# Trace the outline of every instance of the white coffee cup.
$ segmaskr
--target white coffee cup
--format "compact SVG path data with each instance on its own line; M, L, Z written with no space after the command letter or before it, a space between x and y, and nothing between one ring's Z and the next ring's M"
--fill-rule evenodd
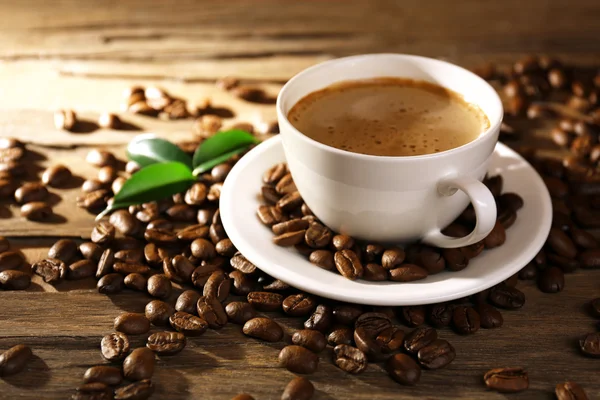
M401 243L420 239L425 243L444 248L462 247L480 241L490 233L496 222L496 208L493 195L481 181L484 177L498 138L503 112L502 103L495 90L484 80L467 70L443 61L411 55L391 54L370 54L331 60L306 69L287 82L280 92L277 101L278 120L287 162L294 181L306 204L321 221L333 230L366 240ZM470 143L439 153L416 156L377 156L354 153L331 147L310 139L295 128L287 119L288 111L304 96L340 81L367 79L377 77L402 77L432 82L461 94L467 102L478 105L486 114L491 127ZM477 220L474 230L464 238L454 238L442 234L441 230L450 223L465 209L469 202L473 204Z

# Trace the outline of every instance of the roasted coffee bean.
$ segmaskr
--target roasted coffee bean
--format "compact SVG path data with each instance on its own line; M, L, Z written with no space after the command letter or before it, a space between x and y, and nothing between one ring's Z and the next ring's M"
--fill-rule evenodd
M345 344L339 344L334 349L334 362L339 368L348 373L357 374L362 372L366 369L368 364L366 355L363 352L356 348Z
M169 230L160 229L154 228L156 229L147 229L144 233L144 237L148 242L153 243L159 245L164 245L166 246L174 244L177 242L177 235L173 232Z
M6 270L12 269L16 269L20 267L24 261L23 257L21 253L17 251L6 251L0 254L0 272Z
M58 110L54 112L54 124L56 129L69 131L73 131L77 123L77 118L75 112L72 110Z
M494 248L500 246L504 243L506 239L506 235L504 227L498 220L492 230L484 240L483 240L485 248L489 249Z
M15 188L14 190L15 184L12 180L8 179L0 179L0 198L5 199L11 198L14 196Z
M209 277L203 288L203 296L211 296L222 302L226 299L229 294L231 286L231 279L221 270L215 270Z
M272 230L275 235L281 235L285 233L295 232L307 229L309 226L309 222L305 220L300 218L296 218L288 221L278 223L272 226Z
M363 275L362 279L369 281L383 281L388 279L388 271L380 265L374 263L370 263L363 266Z
M582 268L600 268L600 249L593 249L591 250L586 250L580 253L578 259L581 264Z
M214 211L215 210L207 209L199 209L197 215L197 223L203 226L208 225L212 218Z
M184 334L180 332L168 332L158 332L154 333L148 337L146 347L153 351L155 353L161 355L171 355L179 353L186 345L186 338Z
M21 215L27 219L34 221L42 221L48 219L52 215L53 211L51 207L47 203L41 202L30 202L21 206L20 211Z
M193 256L201 260L210 260L216 256L216 252L215 247L212 243L205 239L199 238L193 241L190 246L191 252Z
M105 184L101 182L96 179L89 179L84 181L81 187L81 190L85 193L90 193L102 190L103 191L105 190L106 186Z
M399 267L391 269L389 272L389 279L393 281L402 282L410 282L426 278L428 274L427 270L417 265L411 264L404 264Z
M178 311L170 316L169 321L171 326L176 330L186 335L191 336L198 336L203 334L208 328L209 324L202 318L188 313Z
M123 262L115 262L112 269L116 272L124 274L138 273L144 275L150 273L150 269L148 266L141 264L135 264Z
M255 398L248 394L244 393L243 393L235 396L232 400L255 400Z
M525 390L529 387L529 381L527 372L522 368L497 368L487 371L484 375L484 382L488 388L503 393L513 393Z
M247 296L248 294L256 289L255 281L246 274L236 270L229 273L229 277L232 281L231 291L235 294L241 296Z
M280 200L281 196L276 190L274 187L265 185L261 189L261 193L263 198L267 204L274 205Z
M361 329L368 334L374 336L378 334L382 331L391 327L391 323L390 319L386 314L374 312L362 313L356 320L355 323L355 329Z
M291 287L286 283L278 279L275 279L268 284L263 286L262 288L267 291L286 291L290 289ZM260 282L260 277L259 279L259 284Z
M557 267L553 266L545 269L541 272L538 281L538 286L541 291L545 293L556 293L561 291L564 287L564 274L562 270Z
M32 351L28 346L20 344L11 348L0 354L0 377L3 377L16 374L24 369L27 363L32 358Z
M420 266L426 270L430 274L435 274L441 272L445 267L445 261L444 259L439 251L430 247L422 247L417 254L417 259L414 263Z
M228 304L225 308L226 313L230 321L237 324L243 325L248 321L256 317L256 312L249 303L236 301Z
M235 269L245 274L253 274L256 270L256 266L247 260L240 252L233 256L230 261L230 265Z
M151 397L154 391L154 388L150 380L146 379L128 385L114 390L114 400L145 400Z
M333 319L333 313L331 307L323 304L319 304L311 316L304 322L304 329L312 329L320 331L325 332L331 327Z
M196 268L194 270L191 277L192 282L197 288L202 289L206 283L213 272L221 270L218 266L211 263L202 262L202 264Z
M281 211L277 207L271 206L263 205L258 208L257 213L258 217L264 225L271 226L280 222L283 220L283 215ZM307 241L308 244L308 238Z
M219 329L226 325L227 321L227 315L221 303L214 297L209 297L203 296L198 299L197 305L197 311L199 316L206 321L211 329Z
M107 205L107 200L109 196L109 192L104 189L98 189L85 194L76 198L77 206L81 208L84 208L89 211L92 212L99 210L103 208Z
M422 325L425 322L426 310L424 306L406 306L402 308L402 316L403 320L408 326L415 327Z
M83 260L77 261L69 265L68 268L66 277L70 280L79 280L91 277L95 275L97 271L97 265L90 260Z
M231 170L232 169L231 165L230 165L226 163L222 163L212 168L211 173L214 182L224 182L225 179Z
M531 280L536 278L537 274L537 269L534 263L530 262L524 267L520 270L518 274L518 278L521 280Z
M132 235L136 234L139 228L139 222L126 210L117 210L110 216L109 220L110 224L114 226L118 231L124 235Z
M130 335L136 335L146 333L150 328L150 321L146 318L144 314L126 312L122 314L115 318L114 325L114 330Z
M99 382L109 386L114 386L118 385L122 382L123 378L120 369L115 367L104 365L98 365L87 369L83 376L83 382L88 383Z
M568 231L574 243L579 247L585 249L595 249L599 247L599 244L595 237L590 233L584 230L573 227Z
M155 358L153 351L145 347L135 349L126 357L123 363L123 372L125 378L131 381L137 381L151 378L154 372Z
M111 273L101 277L97 283L97 288L99 293L106 294L115 294L121 292L124 288L124 279L122 275L117 273Z
M339 327L330 332L327 338L327 343L332 346L336 346L340 344L353 345L353 338L354 334L352 329L345 327Z
M323 248L328 245L332 238L332 233L330 229L322 225L317 223L313 223L306 231L305 236L305 241L310 247L315 248Z
M211 137L219 131L222 126L222 120L219 116L210 114L202 115L195 120L192 129L194 134L200 137L205 139Z
M172 286L171 282L167 276L163 274L157 274L148 278L147 285L147 291L151 296L159 298L164 299L169 297L172 291Z
M14 191L14 196L17 203L22 204L33 202L39 202L43 201L47 199L49 194L48 190L45 186L38 182L28 182L17 188L15 192Z
M115 230L114 226L107 221L101 221L96 224L91 234L91 240L95 243L101 245L107 244L113 240L115 236Z
M256 309L260 311L275 311L281 309L284 297L281 294L269 292L250 292L247 297L248 302Z
M497 219L503 226L505 230L510 228L514 223L516 221L517 215L515 211L507 207L500 207L498 210ZM470 245L473 246L475 245ZM474 257L469 257L472 258Z
M166 213L173 221L184 222L193 222L196 218L196 209L191 206L187 204L175 204L167 209Z
M385 365L386 370L392 379L403 385L408 385L413 386L419 382L421 374L421 369L417 363L410 357L404 354L396 354L388 359Z
M124 283L126 287L133 290L142 291L146 290L147 279L141 274L137 273L131 273L126 275L124 279Z
M305 234L305 230L300 230L302 231L290 232L286 233L276 236L272 239L273 243L279 246L286 247L297 245L303 242Z
M421 348L418 352L418 360L420 365L428 369L438 369L446 366L453 361L456 355L455 351L452 345L445 340L439 339L433 340L433 342L426 346Z
M361 306L357 305L349 304L339 304L334 306L332 311L335 321L340 324L347 325L353 325L359 317L363 314L363 310Z
M473 308L469 307L460 306L455 308L453 314L453 324L456 331L461 334L471 334L476 332L480 327L480 316Z
M294 377L286 386L282 395L281 400L310 400L315 392L315 389L313 385L307 378L303 377Z
M230 239L228 238L219 241L215 246L216 253L224 257L233 257L237 252L237 250Z
M497 175L490 177L486 178L483 182L488 188L491 192L494 197L498 197L501 195L503 186L503 179L502 175Z
M297 294L295 295L291 295L284 299L282 304L283 310L286 314L296 317L301 316L305 316L311 314L314 310L316 308L317 304L314 298L306 294Z
M186 290L180 294L176 301L175 308L178 311L185 312L191 314L197 314L197 305L198 299L202 296L194 290Z
M159 300L152 300L146 304L145 309L145 317L153 324L159 326L169 325L169 318L176 312L173 306L163 301Z
M297 189L295 184L293 181L291 174L286 174L277 182L276 186L276 190L279 194L284 195L285 195L297 192Z
M382 331L375 337L375 341L381 349L384 354L388 354L397 350L403 345L405 335L404 331L399 328L394 326L386 329Z
M563 256L569 258L575 258L577 254L577 250L575 245L566 233L561 230L557 228L551 228L547 241L547 242L551 247L558 255Z
M313 264L317 266L326 270L332 270L335 268L334 257L333 253L328 250L315 250L310 253L309 257L309 261Z
M451 306L445 303L438 303L440 304L435 304L429 307L427 319L430 325L436 328L440 328L444 327L449 326L452 320L453 315L453 311Z
M188 282L192 279L192 275L195 269L194 265L185 257L180 255L178 255L172 258L174 259L165 258L163 261L163 271L166 276L172 281L177 283L181 283Z
M114 254L114 259L119 262L122 262L132 264L139 264L143 262L144 258L144 251L141 249L130 249L126 250L120 250Z
M409 333L405 336L404 343L404 347L407 352L411 354L415 355L424 347L429 345L434 342L437 338L437 332L435 329L428 327L422 327L414 330Z
M269 342L279 342L283 337L283 330L276 322L269 318L261 317L257 317L248 320L245 322L242 330L245 335L263 340Z
M335 250L340 251L346 249L351 249L354 245L354 239L348 235L338 234L339 235L335 235L332 239L332 245Z
M583 389L575 382L568 381L556 385L555 392L557 400L587 400L589 399L587 395Z
M77 387L76 389L77 393L71 396L70 400L109 400L113 399L112 389L105 384L100 382L95 382L91 383L87 383Z
M112 272L114 263L114 253L112 249L106 249L102 254L98 263L96 273L96 278L100 278Z
M334 255L334 259L335 265L339 273L346 278L351 280L355 280L362 277L363 272L363 268L361 263L358 257L355 252L351 250L345 249L346 250L337 251Z
M397 248L393 248L384 251L382 255L381 261L381 265L386 269L390 270L403 263L405 259L406 255L403 249Z
M86 163L87 162L92 165L97 167L101 167L109 165L116 165L116 159L114 155L107 151L94 149L87 153L86 159Z
M101 113L98 119L98 124L101 128L110 129L119 129L121 125L121 122L119 118L116 114L110 113L104 112L106 113Z
M501 313L497 309L490 305L483 303L481 303L476 306L476 310L479 314L480 322L481 327L488 329L497 328L502 326L503 322L503 318Z
M65 278L67 268L64 262L58 259L50 258L46 258L48 259L41 260L33 264L32 267L33 272L38 275L41 276L46 283L54 284L60 281Z
M325 336L320 331L304 329L295 332L292 337L292 344L304 347L316 353L318 353L325 349L327 342Z
M161 249L156 244L152 243L148 243L144 248L143 252L145 261L152 267L158 267L163 263L163 259L164 251L160 251Z
M279 163L268 169L263 175L263 182L266 184L272 185L276 184L286 175L287 171L287 167L285 163Z
M600 332L593 333L589 333L583 338L579 340L579 344L581 352L586 355L591 357L600 358Z
M489 301L496 306L505 309L513 310L521 308L525 302L525 296L522 292L515 288L500 284L492 288L489 295Z
M561 128L560 127L556 127L550 132L550 136L553 142L557 145L561 147L566 147L570 146L572 140L572 136L567 132Z
M459 271L467 267L469 263L469 259L465 253L460 249L453 248L449 249L442 249L442 255L445 259L447 268L453 271Z
M200 206L206 199L208 191L206 185L200 182L195 182L186 192L184 198L185 204L196 206Z
M111 361L115 361L123 359L127 354L129 352L130 346L128 338L126 335L120 332L114 332L103 337L101 344L101 351L102 355L106 360Z
M98 262L103 254L103 249L98 245L94 243L90 242L84 242L79 247L79 251L84 258L93 261Z
M319 360L318 356L309 350L303 347L295 345L290 345L283 348L279 354L279 364L292 372L300 374L313 374L317 369ZM366 357L365 362L366 364Z

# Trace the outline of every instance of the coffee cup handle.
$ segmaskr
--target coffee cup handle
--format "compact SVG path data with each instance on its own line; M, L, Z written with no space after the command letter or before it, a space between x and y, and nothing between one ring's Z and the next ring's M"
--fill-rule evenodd
M445 196L450 196L460 190L467 194L474 209L476 217L476 222L475 227L471 233L464 237L455 238L445 235L438 229L426 234L422 242L442 248L456 248L470 245L480 241L486 237L491 231L495 225L497 214L495 199L489 189L480 181L474 178L466 177L460 177L443 180L439 182L437 188L440 195Z

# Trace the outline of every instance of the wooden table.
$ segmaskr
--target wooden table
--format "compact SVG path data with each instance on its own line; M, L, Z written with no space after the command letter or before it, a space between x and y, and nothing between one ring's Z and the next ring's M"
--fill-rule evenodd
M210 96L214 104L230 106L237 114L227 124L242 120L257 124L274 120L273 106L248 104L214 88L214 80L230 74L262 86L275 95L282 82L304 68L332 57L369 52L403 52L443 58L470 67L483 61L510 62L527 53L545 53L583 64L600 64L599 2L592 0L580 0L567 3L507 0L500 2L466 1L336 1L152 2L135 0L82 2L69 0L59 1L0 2L0 136L15 136L31 144L29 148L45 156L36 161L40 167L60 162L69 165L81 177L94 177L95 169L81 162L90 148L102 146L122 155L124 146L136 132L98 130L84 134L71 134L54 130L51 110L61 107L75 108L81 116L95 119L100 111L119 111L122 90L132 84L159 85L193 103ZM594 329L592 320L583 310L587 301L600 295L597 271L578 272L568 276L565 291L555 295L542 294L532 283L518 283L528 298L523 310L503 313L506 325L499 330L482 330L473 336L461 337L445 329L440 336L450 339L458 352L457 360L444 370L423 373L420 385L412 388L401 386L388 379L380 364L371 364L366 372L355 377L345 374L330 362L331 350L323 351L318 372L310 377L317 389L316 399L500 399L506 396L486 391L481 374L495 366L525 366L530 373L530 390L508 397L516 399L552 399L555 384L572 379L586 388L591 398L600 398L600 361L581 357L574 343L579 336ZM0 380L0 399L65 399L73 392L87 366L103 363L99 350L100 337L112 330L112 319L124 310L140 312L149 298L139 294L127 293L109 297L97 293L94 281L68 282L52 287L35 278L32 287L26 292L0 292L0 351L20 342L31 346L36 357L25 372ZM284 343L268 344L244 337L237 325L230 325L191 341L181 355L161 358L153 380L157 387L156 399L227 399L246 391L259 399L277 399L293 374L276 366L277 353ZM13 218L0 221L0 234L10 236L13 246L22 249L31 263L42 258L58 236L87 237L93 224L93 216L73 208L78 188L56 192L62 199L54 208L67 222L56 224L31 223L21 219L13 207ZM168 122L126 114L123 118L143 129L177 141L190 138L191 120ZM299 328L299 322L277 319L289 329ZM143 345L143 338L135 337L134 345Z

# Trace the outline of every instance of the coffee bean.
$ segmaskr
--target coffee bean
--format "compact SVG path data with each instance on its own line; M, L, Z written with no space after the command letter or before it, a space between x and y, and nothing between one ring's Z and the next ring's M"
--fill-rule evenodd
M260 311L273 311L280 310L282 306L283 300L283 296L277 293L265 292L250 292L247 297L248 302L256 309Z
M369 281L383 281L388 279L388 271L380 265L374 263L370 263L363 266L363 275L362 279Z
M87 369L83 376L83 382L88 383L99 382L109 386L115 386L121 383L123 378L120 369L115 367L104 365L98 365Z
M441 253L437 250L430 247L422 247L418 253L417 252L417 257L414 263L424 268L430 274L435 274L441 272L445 267L445 261Z
M227 321L227 315L221 303L214 297L209 297L203 296L198 299L197 305L197 311L199 316L206 321L211 329L219 329L226 325Z
M154 391L154 388L150 380L146 379L128 385L117 389L115 389L114 400L145 400L151 397Z
M491 329L501 327L503 323L503 318L501 313L497 309L490 305L483 303L481 303L476 306L476 310L479 315L481 327L488 329Z
M236 301L228 304L225 308L226 313L230 321L234 323L242 325L256 316L256 312L249 303Z
M147 266L142 264L135 264L123 262L115 262L113 266L113 271L120 273L127 275L127 274L136 273L142 274L144 275L149 273L151 269Z
M231 170L232 169L231 165L225 163L224 163L214 166L211 171L211 175L215 183L216 182L224 182L227 176Z
M506 207L499 207L497 215L497 219L503 226L505 230L510 228L516 220L517 216L516 212L510 208ZM469 247L475 246L474 244ZM483 245L481 247L483 250ZM475 254L478 255L479 253ZM469 257L472 258L474 257Z
M7 290L23 290L27 289L30 285L31 281L31 276L23 271L13 270L5 270L0 273L0 289Z
M385 368L391 378L399 383L412 386L417 384L420 379L421 373L421 369L417 363L410 357L404 354L396 354L388 359L385 364Z
M231 286L231 279L221 270L215 270L209 277L203 288L203 296L211 296L222 302L226 299L229 294Z
M150 328L150 321L146 318L144 314L126 312L122 314L115 318L114 325L114 330L130 335L136 335L146 333Z
M279 246L287 247L299 244L303 242L306 230L301 230L301 231L285 233L272 238L273 243Z
M476 332L480 327L480 316L473 308L460 306L454 309L453 316L453 324L456 331L460 334L471 334Z
M325 349L327 342L324 335L320 332L315 330L304 329L295 332L292 337L292 344L304 347L316 353L318 353Z
M106 249L102 254L98 263L96 274L96 278L100 278L105 275L109 274L113 270L114 260L114 253L112 249Z
M262 288L267 291L286 291L290 289L291 287L286 283L280 280L276 279L275 279L268 284L263 286ZM259 284L261 279L262 278L259 278Z
M278 223L272 226L272 230L275 235L281 235L285 233L295 232L307 229L309 225L308 221L300 218L296 218L288 221Z
M555 266L544 269L541 273L538 279L538 286L541 291L545 293L556 293L561 291L564 287L564 275L563 271L559 268Z
M147 279L141 274L137 273L131 273L125 276L124 282L125 286L133 290L142 291L146 290Z
M107 244L113 240L115 236L115 230L114 226L107 221L101 221L96 224L91 234L91 240L95 243L101 245Z
M281 400L310 400L315 392L315 389L313 385L307 378L303 377L294 377L286 386L282 395Z
M171 282L167 276L163 274L157 274L148 278L147 285L147 291L151 296L159 298L164 299L169 297L172 291L172 286Z
M0 179L0 198L5 199L11 198L14 196L15 188L15 184L12 180L8 179Z
M308 295L304 294L298 294L292 295L284 299L282 304L283 310L286 314L296 317L301 316L305 316L311 314L314 310L316 308L317 304L314 298Z
M390 280L400 282L410 282L426 278L428 274L427 270L416 265L412 264L405 264L397 268L391 269L389 272L389 276Z
M232 400L255 400L255 398L248 394L244 393L243 393L235 396Z
M248 320L245 322L242 330L245 335L263 340L269 342L279 342L283 337L283 330L276 322L269 318L261 317L257 317Z
M454 271L458 271L462 270L467 267L469 263L469 259L466 253L460 249L453 248L451 249L442 249L442 255L445 259L446 265L450 270Z
M180 332L156 332L148 337L146 346L155 353L161 355L171 355L179 353L186 345L186 338L184 334Z
M153 300L146 304L145 309L145 316L151 323L155 325L160 326L168 325L170 318L175 312L174 307L167 303L163 301L159 300Z
M313 223L306 231L305 236L305 241L310 247L315 248L323 248L328 245L332 238L332 233L330 229L322 225L317 223Z
M192 275L195 269L194 265L186 258L180 255L178 255L172 258L174 259L165 258L163 261L163 271L166 276L172 281L177 283L181 283L188 282L192 279Z
M344 325L353 325L360 316L364 312L361 306L352 304L339 304L334 307L332 312L335 320L337 322Z
M404 250L397 248L393 248L384 251L382 255L381 263L384 268L389 270L392 269L398 265L402 264L404 261L406 256Z
M537 270L535 265L532 261L520 270L518 274L518 278L522 280L531 280L536 278L537 274Z
M123 372L125 378L131 381L137 381L151 378L154 372L155 358L154 353L149 348L136 348L125 359L123 363Z
M287 167L285 163L279 163L268 169L263 175L263 181L265 184L274 185L278 183L283 177L287 172Z
M198 336L203 334L208 328L209 324L202 318L188 313L178 311L170 316L169 321L172 327L176 330L186 335L191 336Z
M56 129L69 131L73 131L77 123L77 118L75 112L72 110L58 110L54 112L54 124Z
M589 399L587 395L583 389L575 382L568 381L563 383L557 384L555 390L555 394L558 400L587 400Z
M391 327L382 331L375 337L375 341L381 349L381 353L387 354L391 353L399 349L403 344L405 335L404 331L397 327Z
M100 189L85 194L76 198L76 202L78 207L83 208L91 212L97 211L103 208L107 205L107 200L109 196L109 192L104 189Z
M201 260L210 260L216 256L216 252L215 247L212 243L205 239L199 238L193 241L190 246L192 255L197 258Z
M19 140L15 138L11 137L2 137L4 138L0 138L0 149L19 148L24 148L24 144Z
M430 325L436 328L440 328L444 327L449 326L452 320L453 312L452 308L450 305L443 303L438 303L440 304L435 304L429 307L427 319Z
M504 227L498 220L492 230L484 240L484 244L485 248L489 249L494 248L500 246L504 243L506 239L506 235Z
M92 383L87 383L77 387L76 389L77 393L71 396L71 400L109 400L113 399L112 389L105 384L100 382L96 382Z
M267 204L272 205L276 204L280 199L281 195L277 192L275 188L271 186L263 186L261 189L261 193L264 200Z
M323 304L319 304L311 316L304 322L304 329L310 329L317 330L323 332L325 332L331 327L333 318L333 312L331 307Z
M594 333L589 333L583 338L579 340L579 344L581 352L586 355L592 357L596 358L600 358L600 332L596 332Z
M297 192L297 188L295 184L291 175L292 174L286 174L278 181L275 187L277 192L282 195L286 195Z
M348 373L357 374L362 372L366 369L368 364L366 355L363 352L356 348L345 344L339 344L334 349L334 362L339 368Z
M326 270L332 270L335 266L334 260L334 256L332 252L328 250L316 250L311 252L309 256L309 261L313 264L317 266Z
M559 255L569 258L575 258L577 254L577 250L575 245L571 239L561 230L556 228L551 228L547 241L547 242L555 252Z
M338 234L339 235L335 235L332 239L332 245L335 250L340 251L346 249L351 249L354 245L354 239L348 235Z
M72 174L70 170L65 166L61 164L57 164L47 168L43 173L41 179L44 184L49 186L58 188L63 187L72 179Z
M402 308L402 317L404 321L407 325L412 327L416 327L424 323L425 320L426 310L424 306L406 306Z
M277 207L263 205L258 208L257 213L258 217L264 225L271 226L282 221L283 220L283 216L282 212ZM308 238L307 241L308 244Z
M111 153L103 150L94 149L87 153L86 162L94 166L99 167L108 166L108 165L112 166L116 164L116 160L115 156Z
M422 366L428 369L438 369L446 366L453 361L456 355L455 351L452 345L445 340L437 339L426 346L421 348L418 352L418 360L421 365Z
M525 296L522 292L517 289L502 284L496 286L492 288L489 295L489 299L491 303L498 307L505 309L513 310L521 308L525 302Z
M48 219L52 215L53 211L51 207L47 203L41 202L30 202L21 206L20 211L21 215L27 219L34 221L42 221Z
M27 182L15 190L14 195L15 199L19 204L23 204L33 202L39 202L43 201L48 198L49 193L47 188L39 182Z
M334 259L335 265L340 274L346 278L352 280L362 277L363 272L363 268L361 263L354 251L345 249L346 250L337 251L334 255Z
M421 349L437 340L437 332L435 329L427 327L422 327L414 330L407 334L404 340L404 347L407 352L411 354L416 355Z
M105 184L101 182L96 179L89 179L84 181L81 187L81 190L85 193L90 193L98 191L104 191L107 193L105 190L106 186Z
M290 345L283 348L279 354L279 364L292 372L300 374L313 374L317 369L319 360L318 356L309 350L303 347L295 345Z
M144 237L148 242L153 243L159 245L164 245L166 246L171 245L177 242L177 237L175 233L169 230L154 228L156 229L147 229L144 233Z
M580 253L578 259L581 264L582 268L600 268L600 250L596 249L586 250Z
M99 261L104 250L98 245L94 243L90 242L83 242L79 247L79 251L84 258L93 261L97 262Z
M592 234L584 230L573 227L568 231L573 241L578 247L586 249L595 249L599 247L598 241L596 239Z
M144 250L138 248L134 249L120 250L114 254L114 259L119 262L122 262L130 264L141 264L144 259Z
M484 374L484 382L488 388L503 393L513 393L525 390L529 387L529 381L527 372L522 368L497 368L490 370Z
M111 273L102 277L97 283L97 288L99 293L106 294L115 294L121 292L124 288L124 279L122 275L117 273Z
M368 334L373 335L377 335L382 331L391 327L391 323L390 319L386 314L374 312L362 313L356 320L355 323L355 329L361 329Z
M23 370L32 356L32 351L28 346L20 344L7 350L0 355L0 377L3 377L16 374Z
M16 269L20 267L24 261L23 257L21 253L17 251L6 251L0 254L0 272L6 270L12 269Z
M58 259L49 258L47 259L41 260L33 264L32 267L33 272L43 278L44 282L52 284L58 283L60 281L65 278L67 269L65 263Z
M328 344L335 347L340 344L352 345L353 341L353 330L349 328L345 327L339 327L330 332L327 339Z
M256 289L255 281L245 274L239 271L235 270L229 273L229 277L232 281L232 285L231 290L234 294L241 296L247 296L248 294Z
M177 299L175 306L175 310L192 314L197 314L197 305L198 299L202 296L194 290L187 290L182 292Z

